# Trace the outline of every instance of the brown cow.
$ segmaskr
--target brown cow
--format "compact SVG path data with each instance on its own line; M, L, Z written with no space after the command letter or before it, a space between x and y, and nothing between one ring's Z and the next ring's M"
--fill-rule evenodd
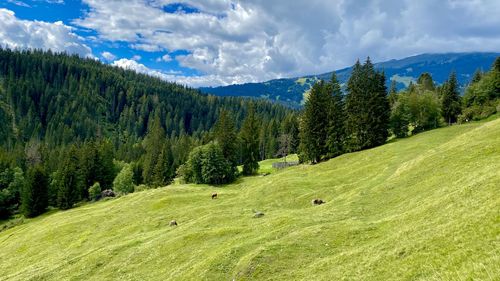
M312 202L313 205L320 205L326 203L326 202L321 199L313 199Z

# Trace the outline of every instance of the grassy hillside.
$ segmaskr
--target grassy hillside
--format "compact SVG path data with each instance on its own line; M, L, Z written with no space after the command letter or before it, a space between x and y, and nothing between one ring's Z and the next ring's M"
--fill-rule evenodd
M222 187L180 185L128 195L117 199L90 204L75 209L47 214L0 233L0 280L9 280L251 280L498 280L500 275L500 144L500 119L430 131L366 151L348 154L315 166L298 166L275 172L270 175L245 178L234 184ZM323 206L310 206L312 198L321 198L327 201ZM253 210L264 211L265 217L253 218ZM221 197L216 200L210 200L211 191L217 191ZM180 224L176 227L167 226L173 218Z

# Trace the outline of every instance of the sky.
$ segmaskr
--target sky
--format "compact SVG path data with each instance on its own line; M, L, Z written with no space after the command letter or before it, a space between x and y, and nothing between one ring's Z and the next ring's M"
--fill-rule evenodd
M424 53L484 51L500 52L500 0L276 0L175 0L0 0L0 46L12 48L33 48L72 53L97 59L105 63L133 70L194 87L223 85L265 81L278 78L324 73L352 65L359 58L363 60L368 56L376 62Z

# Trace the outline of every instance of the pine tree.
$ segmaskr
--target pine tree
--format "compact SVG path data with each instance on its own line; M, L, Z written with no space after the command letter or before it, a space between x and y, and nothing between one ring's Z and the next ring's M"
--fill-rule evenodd
M447 80L443 86L442 91L442 98L441 105L442 115L446 122L450 125L456 122L459 114L461 113L460 98L458 90L458 84L455 72L452 72Z
M497 72L500 72L500 57L497 57L494 62L492 69L493 70Z
M146 152L144 156L145 157L143 167L143 179L146 184L153 184L154 182L155 167L156 167L162 149L162 145L165 140L165 133L161 123L159 115L157 114L150 127L147 135L144 141L144 147Z
M163 186L169 184L173 179L175 172L173 169L173 156L170 143L167 139L167 141L163 143L162 149L157 162L154 170L153 183L154 186Z
M345 130L345 106L341 89L339 82L336 76L333 72L331 80L327 85L327 91L330 95L330 100L328 104L328 115L326 147L327 153L327 158L336 157L344 152Z
M329 123L329 116L330 96L323 80L313 85L308 98L305 103L301 118L300 133L300 158L304 161L311 161L313 164L321 161L322 156L326 154L327 150L326 146Z
M471 84L472 84L476 83L480 81L483 75L483 74L480 69L477 69L474 74L472 79L471 80Z
M247 115L244 121L240 134L242 149L243 175L250 175L254 174L258 171L259 167L259 134L258 136L259 128L259 122L257 117L255 113L255 109L253 103L248 106Z
M354 66L347 85L346 108L346 128L348 140L347 148L350 152L373 147L382 144L387 140L390 109L389 103L387 97L387 92L385 84L385 75L375 71L374 66L368 58L365 64L361 65L358 60Z
M398 98L397 83L395 80L391 80L391 83L389 91L388 99L391 109L396 102Z
M77 150L75 146L71 146L67 153L65 154L65 158L60 169L56 174L54 179L57 184L57 204L59 208L63 209L67 209L72 208L75 203L82 199L81 196L82 192L81 189L84 188L84 185L82 177L81 172L78 168L79 163L78 154Z
M238 145L237 135L236 131L235 124L230 113L226 110L222 110L219 116L219 118L215 126L215 139L218 143L223 153L225 159L227 159L235 168L237 165L237 151Z
M26 217L33 217L37 216L41 214L45 211L48 206L48 177L44 169L40 163L29 169L27 183L24 187L21 193L21 209L23 213Z

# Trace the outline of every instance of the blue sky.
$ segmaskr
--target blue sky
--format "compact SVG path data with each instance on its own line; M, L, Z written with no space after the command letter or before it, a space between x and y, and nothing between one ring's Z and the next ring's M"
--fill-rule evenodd
M358 58L370 56L375 62L429 52L500 51L500 0L449 0L445 1L423 0L293 0L206 0L202 1L186 0L1 0L0 5L0 44L13 48L38 48L75 53L85 57L93 57L104 62L191 86L211 86L260 81L325 72L351 65Z

